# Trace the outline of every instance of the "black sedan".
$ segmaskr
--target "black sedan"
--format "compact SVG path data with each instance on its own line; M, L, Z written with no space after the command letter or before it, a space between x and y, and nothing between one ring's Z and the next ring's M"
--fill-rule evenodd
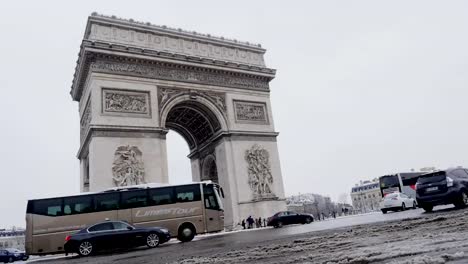
M23 251L21 251L17 249L7 248L3 249L0 249L0 262L6 263L10 263L18 260L22 260L24 261L28 259L30 257Z
M274 215L268 219L268 221L267 225L269 226L278 227L282 227L283 225L296 224L308 224L314 221L313 216L309 214L301 214L288 211L283 211L285 212L279 212Z
M106 221L81 230L73 235L65 237L66 242L64 246L66 253L77 253L81 256L87 256L99 250L110 250L118 248L129 248L147 245L150 249L156 247L160 244L167 242L171 237L168 229L155 227L153 228L141 228L132 226L126 222L118 221Z

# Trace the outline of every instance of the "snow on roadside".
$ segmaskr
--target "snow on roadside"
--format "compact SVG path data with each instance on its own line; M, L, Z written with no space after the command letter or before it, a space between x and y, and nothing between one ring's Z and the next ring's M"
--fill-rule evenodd
M468 248L468 210L454 211L443 214L432 214L418 218L350 227L346 228L297 236L293 239L236 250L221 252L213 255L193 257L177 261L177 263L189 264L214 263L274 263L278 264L289 263L312 263L333 264L352 263L356 264L377 263L408 264L428 264L447 263L460 260L468 263L468 256L464 255Z

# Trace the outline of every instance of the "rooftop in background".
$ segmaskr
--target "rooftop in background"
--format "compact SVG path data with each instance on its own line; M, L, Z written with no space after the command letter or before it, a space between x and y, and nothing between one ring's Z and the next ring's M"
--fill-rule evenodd
M19 229L17 230L0 230L0 237L7 237L20 236L24 236L25 234L25 230L23 229Z

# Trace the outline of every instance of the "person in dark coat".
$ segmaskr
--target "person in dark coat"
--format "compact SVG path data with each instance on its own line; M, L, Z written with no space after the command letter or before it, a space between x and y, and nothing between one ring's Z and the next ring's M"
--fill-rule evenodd
M243 219L241 223L241 224L244 230L245 228L246 230L246 223L244 219Z
M249 229L253 228L254 220L250 215L247 219L248 229Z

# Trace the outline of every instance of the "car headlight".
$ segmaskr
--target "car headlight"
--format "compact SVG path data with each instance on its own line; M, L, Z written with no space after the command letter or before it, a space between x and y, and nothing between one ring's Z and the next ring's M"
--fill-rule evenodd
M19 257L21 255L17 253L14 253L15 258L16 257Z
M161 231L165 233L169 233L169 230L165 228L160 228Z

